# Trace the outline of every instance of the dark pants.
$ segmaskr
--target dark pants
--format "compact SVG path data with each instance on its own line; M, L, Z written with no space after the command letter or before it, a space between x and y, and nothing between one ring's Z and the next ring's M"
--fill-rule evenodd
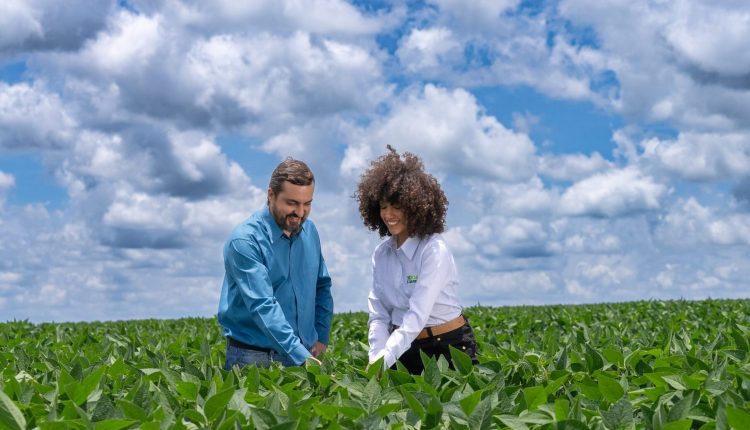
M441 355L445 357L448 361L451 369L455 368L451 359L449 346L459 349L471 357L474 364L478 364L477 355L477 347L472 328L467 321L463 326L449 332L439 335L413 341L410 348L398 359L408 370L412 374L421 374L424 369L420 354L420 350L431 357L437 358Z

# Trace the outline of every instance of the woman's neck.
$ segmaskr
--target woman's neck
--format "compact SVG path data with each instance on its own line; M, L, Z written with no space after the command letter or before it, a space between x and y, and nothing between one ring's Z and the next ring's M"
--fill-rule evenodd
M409 237L409 236L405 234L403 235L399 235L395 236L395 238L397 249L401 247Z

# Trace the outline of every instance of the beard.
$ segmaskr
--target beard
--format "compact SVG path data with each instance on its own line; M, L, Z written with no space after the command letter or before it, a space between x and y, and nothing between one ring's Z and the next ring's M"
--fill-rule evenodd
M300 217L293 214L285 214L278 210L272 202L269 207L273 217L277 224L282 230L293 234L297 233L300 229L304 221L306 220L306 216Z

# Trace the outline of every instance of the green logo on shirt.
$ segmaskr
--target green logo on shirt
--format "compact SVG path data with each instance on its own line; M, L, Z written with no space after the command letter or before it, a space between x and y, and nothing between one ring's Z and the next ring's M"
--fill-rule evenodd
M407 283L416 283L418 278L417 275L407 275Z

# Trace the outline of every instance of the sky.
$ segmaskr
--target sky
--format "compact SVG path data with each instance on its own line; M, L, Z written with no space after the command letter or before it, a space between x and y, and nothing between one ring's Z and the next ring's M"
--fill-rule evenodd
M450 202L445 235L459 270L461 304L495 306L750 297L750 60L750 4L745 0L426 0L422 1L258 0L250 2L229 0L6 0L0 3L0 321L52 322L215 316L223 274L222 245L232 228L264 205L270 171L287 155L306 161L317 175L311 218L320 232L337 312L366 310L372 250L382 239L363 226L352 195L361 174L388 146L417 154L443 187Z

